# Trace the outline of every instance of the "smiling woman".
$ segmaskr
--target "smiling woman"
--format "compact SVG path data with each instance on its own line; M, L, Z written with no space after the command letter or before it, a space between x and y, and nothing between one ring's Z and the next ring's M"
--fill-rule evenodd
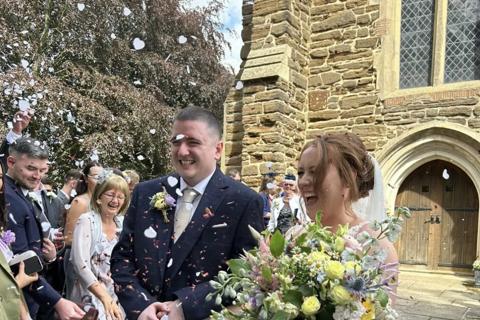
M90 304L99 310L99 319L125 319L124 312L118 304L118 300L114 292L113 282L110 276L110 258L112 249L118 241L118 236L122 226L122 219L118 216L125 211L129 203L129 192L128 185L125 179L106 168L100 176L93 191L90 204L92 211L82 214L79 218L73 234L71 253L71 261L74 267L76 280L74 284L70 298L77 303Z

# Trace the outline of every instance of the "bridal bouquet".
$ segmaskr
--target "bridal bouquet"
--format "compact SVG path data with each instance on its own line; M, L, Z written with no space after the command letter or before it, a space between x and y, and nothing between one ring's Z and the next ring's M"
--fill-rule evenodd
M349 320L396 319L398 314L392 309L389 293L396 284L397 264L385 264L387 254L379 245L379 241L384 238L393 241L398 237L404 217L409 217L410 213L407 208L400 208L397 213L380 222L371 223L370 227L378 235L372 236L368 231L362 231L362 225L353 227L341 227L334 233L319 223L307 225L303 231L294 239L287 241L278 231L264 236L256 233L259 241L258 248L245 253L241 258L228 261L229 273L222 271L209 284L216 290L207 296L207 300L215 299L216 304L233 304L233 307L223 308L221 312L213 312L212 319L274 319L278 320L295 319ZM315 221L322 221L319 215Z

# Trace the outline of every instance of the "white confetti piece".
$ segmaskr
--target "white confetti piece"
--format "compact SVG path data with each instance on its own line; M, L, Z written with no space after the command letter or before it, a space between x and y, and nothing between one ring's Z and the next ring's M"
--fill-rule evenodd
M190 68L188 64L186 67L186 69L188 74L190 74Z
M133 40L133 46L135 50L140 50L144 48L145 46L145 42L139 38L138 37Z
M119 143L123 143L123 138L119 136L118 135L117 139Z
M99 160L99 158L97 150L93 150L91 155L90 156L90 160L94 162L100 161Z
M148 238L152 239L156 238L157 234L157 233L152 227L151 225L149 228L144 231L144 236Z
M49 222L45 222L45 221L41 223L41 227L43 232L47 232L51 227L51 224Z
M187 38L185 36L181 35L180 35L177 40L179 44L185 44L187 42Z
M442 178L446 180L447 180L451 177L450 176L448 172L447 169L444 169L442 173Z
M133 84L138 86L142 84L143 83L139 80L135 80L133 83Z
M123 15L125 16L129 16L131 14L131 10L129 8L125 7L123 9Z
M137 158L139 161L142 161L146 158L142 155L138 155Z
M201 273L202 272L196 272L196 277L199 277Z
M150 129L149 131L152 135L156 133L156 129Z
M51 113L52 111L52 110L49 106L46 111L47 113Z
M67 204L63 207L67 210L69 210L71 206L70 204Z
M110 37L113 41L114 40L116 39L116 35L113 33L111 33Z
M185 135L183 134L179 134L174 137L174 141L178 141L184 139L185 137Z
M266 186L267 189L273 189L277 186L275 184L270 182L271 183L267 183Z
M43 289L45 287L43 286L39 286L37 289L37 291L39 291Z
M176 190L176 194L181 197L182 195L183 197L183 195L182 191L178 188Z
M235 88L236 90L240 90L243 89L244 85L242 81L238 81L236 84Z
M29 101L27 100L22 99L18 101L18 105L20 110L23 111L27 111L29 109L30 105Z
M16 220L15 220L13 215L11 212L9 215L10 220L15 224L17 224Z
M77 193L75 189L71 189L73 190L70 192L70 197L73 198L77 195Z
M36 146L40 146L41 145L40 141L36 140L36 142L35 140L33 144Z
M141 294L146 302L147 300L148 302L148 299L145 293L143 292L141 292Z
M83 3L78 3L77 6L78 10L82 12L85 8L85 4Z
M272 168L272 164L273 166L272 162L268 162L265 164L267 168Z
M178 179L176 177L170 176L167 178L167 182L170 187L173 187L177 185L178 181Z
M212 226L212 230L214 228L220 228L227 227L227 223L220 223L222 224L217 224Z
M167 265L167 268L171 267L173 263L173 258L170 258L170 259Z
M13 123L10 121L7 122L7 127L9 130L13 129Z
M27 69L29 65L29 62L27 60L23 59L21 59L21 64L24 69Z

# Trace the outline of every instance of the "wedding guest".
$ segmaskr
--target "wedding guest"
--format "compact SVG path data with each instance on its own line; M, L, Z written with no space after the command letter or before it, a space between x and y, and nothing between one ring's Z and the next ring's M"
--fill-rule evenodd
M105 169L98 181L93 192L90 204L92 210L81 215L78 219L74 232L70 257L75 273L75 281L72 289L71 300L80 303L87 300L92 301L93 306L99 311L99 319L125 319L123 311L118 305L118 300L114 292L114 286L110 269L110 258L113 247L118 241L118 236L121 229L121 223L118 217L119 213L123 213L129 205L129 191L127 182L109 169Z
M280 197L274 199L271 204L271 215L268 226L269 231L274 232L277 228L283 235L292 227L297 224L304 224L310 221L306 213L303 202L297 191L297 184L295 175L291 174L286 174L282 182L282 193Z
M39 196L43 205L43 208L47 217L50 222L52 227L57 229L64 226L64 218L66 209L62 201L59 199L54 191L54 187L53 180L51 180L49 176L45 175L41 180L41 187L39 192Z
M205 319L211 314L211 310L221 308L213 301L206 301L205 296L214 290L209 283L221 270L227 270L226 261L239 256L257 244L250 231L250 227L259 230L263 230L262 201L258 194L246 186L225 176L217 166L223 150L220 125L212 113L199 107L186 107L176 115L171 134L171 161L177 172L170 175L140 183L133 192L131 204L127 212L119 241L112 252L111 267L116 292L129 320L161 319L163 313L168 313L168 319Z
M6 169L7 165L7 158L9 154L9 146L15 142L18 139L22 137L23 130L27 128L31 120L33 113L32 109L29 109L25 111L20 111L16 112L12 120L12 129L10 129L0 147L0 162Z
M277 187L274 175L267 174L263 176L260 187L259 194L263 201L263 213L265 224L267 227L271 216L271 207L272 201L276 198L278 194Z
M135 187L140 181L140 177L138 173L134 170L128 169L130 170L127 170L123 171L123 175L126 177L128 184L130 193L132 193Z
M57 196L63 203L64 205L68 205L70 204L72 199L76 196L76 187L82 175L83 174L79 171L75 169L70 169L67 173L64 179L64 183L61 189L58 191Z
M14 255L10 248L10 244L15 241L15 237L13 233L7 229L7 212L5 206L5 199L3 186L4 182L3 165L0 165L0 270L0 302L0 319L12 319L29 320L30 316L23 297L22 289L34 282L38 280L38 274L34 273L29 275L25 274L25 267L23 262L20 263L18 273L15 278L8 263Z
M238 181L239 181L240 183L241 179L240 171L237 169L232 168L234 169L230 169L227 171L227 175L233 179L233 180Z
M72 238L75 226L80 215L91 210L90 205L91 197L99 176L103 170L102 166L97 162L89 162L84 168L80 179L76 187L77 196L72 201L70 209L67 211L64 232L65 249L64 258L65 282L65 293L67 298L70 297L74 279L73 278L73 267L70 262L70 249L72 241Z
M15 234L16 239L12 246L12 250L15 254L22 253L28 250L32 250L48 264L56 259L56 251L53 242L46 237L49 232L48 228L44 228L47 224L48 219L34 209L33 205L27 197L28 193L37 188L43 175L48 171L48 151L46 147L29 138L20 138L10 146L7 160L8 168L4 187L9 219L8 226ZM23 291L32 318L36 319L39 306L46 308L54 308L60 319L81 319L85 313L75 304L61 297L47 281L40 274L39 279Z
M369 226L368 222L352 210L352 203L363 197L367 196L377 182L374 178L374 165L363 144L359 137L351 133L327 134L318 137L306 144L301 153L298 166L299 186L300 192L305 201L307 212L311 219L315 220L317 212L321 212L321 223L325 226L330 226L334 233L340 225L361 226L361 230L366 231L373 235L377 235ZM386 250L387 257L385 263L398 263L397 253L392 243L385 239L379 241L380 247ZM382 182L378 181L381 187Z

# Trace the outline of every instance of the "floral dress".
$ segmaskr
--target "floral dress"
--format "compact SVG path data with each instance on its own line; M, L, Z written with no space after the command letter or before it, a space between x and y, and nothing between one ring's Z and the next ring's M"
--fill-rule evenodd
M92 218L92 213L86 213L80 217L75 228L73 237L71 259L75 272L75 280L72 291L71 300L77 303L90 304L96 308L99 312L98 320L107 320L103 305L99 299L87 289L95 282L98 281L105 286L110 296L118 303L118 299L115 294L113 281L111 277L110 266L110 259L112 251L118 240L119 230L113 239L108 239L103 232L99 233L99 238L95 240L95 236L90 223L100 223ZM120 307L124 317L125 315L122 308ZM91 246L93 239L93 248Z
M282 209L280 210L279 215L277 219L277 229L283 234L284 234L295 224L293 214L291 209L288 205L284 205Z

